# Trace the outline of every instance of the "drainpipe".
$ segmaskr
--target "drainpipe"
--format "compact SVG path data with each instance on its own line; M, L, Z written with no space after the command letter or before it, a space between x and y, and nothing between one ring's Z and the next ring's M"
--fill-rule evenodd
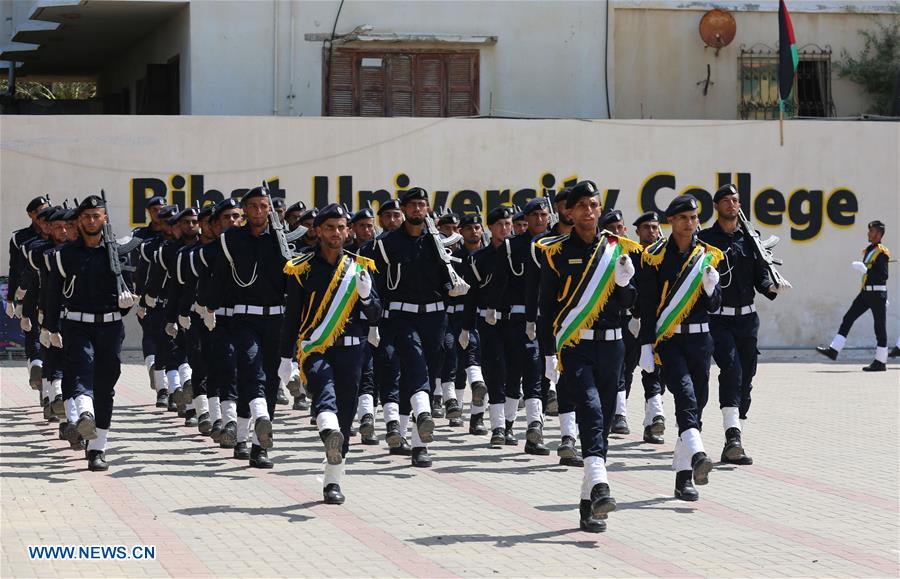
M272 36L273 40L273 99L272 112L273 116L278 116L278 62L279 58L278 49L278 22L279 0L273 0L273 32Z
M289 70L290 76L288 102L289 102L289 116L293 116L294 112L294 88L295 70L294 66L295 56L295 12L294 7L296 3L296 0L290 0L290 42L289 65Z

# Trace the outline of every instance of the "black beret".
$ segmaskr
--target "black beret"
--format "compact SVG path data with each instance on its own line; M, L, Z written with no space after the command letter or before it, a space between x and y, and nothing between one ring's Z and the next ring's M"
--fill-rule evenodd
M283 209L286 207L286 203L284 198L280 197L274 197L272 198L273 208L276 209Z
M94 195L88 195L78 206L77 211L79 214L84 211L89 209L106 208L106 203L100 196Z
M319 212L319 210L315 208L312 208L307 210L302 213L299 219L300 222L306 221L310 219L316 219Z
M49 200L45 196L40 196L33 199L27 204L26 209L27 212L32 212L42 205L46 205L49 204Z
M502 205L495 208L488 213L486 220L488 226L492 225L498 221L503 219L507 219L512 217L514 213L514 209L510 206Z
M298 212L302 212L306 210L306 206L303 201L299 201L287 207L286 213Z
M198 216L199 210L193 207L188 207L173 216L169 219L169 224L173 225L177 223L182 219L190 216L194 217Z
M468 213L470 214L465 214L461 217L459 225L461 229L462 228L472 225L476 224L481 225L483 224L481 215L477 213Z
M566 201L571 190L570 188L564 188L557 192L553 199L553 203L556 204Z
M623 216L621 210L614 209L605 212L601 215L598 222L598 228L603 229L609 225L616 222L623 221Z
M596 184L592 181L588 180L584 180L579 182L569 190L568 194L566 197L566 208L572 208L582 197L592 197L599 194Z
M148 209L155 206L162 206L166 205L166 198L162 196L154 196L149 199L146 204L146 208Z
M428 196L427 192L423 189L419 187L413 187L405 192L402 197L400 203L402 205L410 201L419 199L427 201L428 200Z
M878 220L874 220L874 221L869 222L867 226L869 228L876 228L880 230L882 234L885 232L885 225L882 221Z
M520 221L525 220L525 215L524 211L516 206L514 206L515 210L515 212L512 218L513 221Z
M47 220L60 208L56 206L47 206L41 210L36 214L39 219Z
M254 187L244 194L240 201L242 205L251 199L258 197L267 198L268 196L265 190L261 187Z
M736 187L732 184L726 184L718 189L715 193L713 199L713 203L718 203L722 198L738 194Z
M55 221L66 221L69 210L65 208L61 207L55 207L53 212L48 216L47 220L52 222Z
M690 195L686 194L675 197L669 205L665 212L666 217L670 217L683 212L690 211L698 209L698 204L696 198Z
M400 210L400 202L396 199L390 199L380 205L377 214L380 216L384 212L390 210Z
M221 214L228 210L233 209L238 209L240 204L238 200L234 198L227 198L217 203L213 209L212 218L216 219L221 216Z
M199 209L198 216L199 219L203 219L207 217L211 216L215 208L216 204L212 203L209 203L204 205Z
M641 224L647 222L654 221L659 222L659 216L657 212L653 211L648 211L640 216L633 222L633 226L637 227Z
M454 224L457 225L460 223L460 219L458 215L454 213L450 212L444 214L439 217L438 221L438 225Z
M64 217L65 221L70 221L75 220L78 216L78 211L77 207L66 209Z
M549 202L547 198L543 197L537 197L530 200L525 206L522 211L523 215L527 215L535 211L542 210L549 210Z
M179 207L176 205L166 205L159 211L158 216L161 219L168 219L175 216L179 211Z
M355 223L361 220L366 219L370 219L374 218L374 214L371 208L366 207L356 212L350 219L350 223Z
M348 213L340 204L332 203L317 211L316 208L310 211L315 213L315 217L314 226L318 226L328 219L339 218L348 218Z

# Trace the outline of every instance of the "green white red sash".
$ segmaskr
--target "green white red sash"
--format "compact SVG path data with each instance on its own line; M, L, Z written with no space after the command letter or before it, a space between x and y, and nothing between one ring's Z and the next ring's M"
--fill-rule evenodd
M672 336L677 328L691 311L702 291L702 274L707 266L716 267L721 255L718 251L709 250L705 244L697 243L672 286L664 288L661 302L657 312L656 333L656 344Z

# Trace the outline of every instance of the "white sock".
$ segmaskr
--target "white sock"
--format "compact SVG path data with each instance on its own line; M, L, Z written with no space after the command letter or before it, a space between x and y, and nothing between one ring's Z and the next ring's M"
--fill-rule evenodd
M588 456L584 458L584 468L581 495L581 499L586 500L590 500L591 491L596 484L603 483L608 483L608 478L604 458L595 456Z
M75 405L78 418L85 412L89 412L95 416L93 400L91 397L82 394L75 397Z
M181 384L178 371L176 370L166 371L166 380L168 387L169 394L177 390L181 388Z
M674 450L672 467L674 471L678 472L692 469L691 461L692 455L681 437L679 436L676 441Z
M48 379L42 378L41 383L41 395L42 399L51 398L50 393L50 382Z
M431 391L434 396L442 396L442 393L441 382L439 378L434 379L434 383Z
M96 431L97 435L95 439L88 441L88 450L96 450L105 451L107 443L109 429L105 429L97 428Z
M536 421L543 422L542 411L542 402L541 398L531 398L525 400L526 408L526 420L528 425Z
M510 398L508 396L505 402L504 416L506 421L512 422L516 421L519 402L519 398Z
M372 414L374 417L374 399L372 395L368 394L364 394L359 396L358 400L357 415L358 420L361 420L365 414Z
M340 484L345 468L346 462L346 458L342 463L337 465L325 464L323 480L323 487L332 484Z
M167 389L166 376L166 372L163 370L154 370L154 384L157 391Z
M185 363L179 366L178 371L180 382L182 385L192 378L192 370L189 364Z
M685 431L681 434L681 438L686 446L689 453L689 459L698 452L704 452L704 449L699 429L692 428Z
M560 425L560 432L561 436L570 436L577 439L577 429L576 416L575 412L568 412L566 413L560 413L558 417Z
M62 394L61 379L56 379L51 382L51 397L50 395L51 401L56 396Z
M73 423L77 422L79 415L77 412L75 401L72 397L64 401L65 410L68 422Z
M739 409L736 407L724 407L721 409L723 417L723 429L726 431L731 428L736 428L740 429L741 427L739 419Z
M250 418L251 422L255 424L256 420L260 418L265 418L269 419L268 409L266 399L262 397L258 397L251 400L249 404L251 417Z
M237 442L246 442L249 436L250 426L250 418L237 417Z
M484 382L484 380L480 366L470 366L465 369L466 374L468 382L470 385L475 382Z
M471 405L470 408L470 413L473 414L483 414L485 411L485 406L483 405Z
M846 341L846 337L839 334L837 333L829 346L838 352L840 352L844 346Z
M875 360L879 361L883 363L887 363L887 357L888 351L887 347L876 347L875 354Z
M225 400L220 402L220 404L222 415L222 419L225 424L229 422L237 422L236 404L236 400Z
M316 425L319 432L326 430L339 430L340 426L337 417L335 413L327 411L322 411L316 417Z
M43 363L41 359L35 359L31 361L29 368L29 371L31 367L36 366L42 368L43 364Z
M411 405L415 416L419 416L423 412L430 412L431 409L429 397L427 392L416 392L411 398Z
M491 429L500 428L505 428L505 403L499 404L490 404L490 417Z
M746 432L746 425L748 421L747 419L740 419L740 426L742 433Z
M145 357L145 365L148 369L152 369L155 363L155 355L148 355L150 356Z
M410 420L409 414L403 415L399 417L399 428L401 436L406 436L407 431Z
M399 421L399 407L398 403L388 402L383 405L383 412L385 423L389 422L393 420Z
M208 397L208 405L209 409L210 419L213 422L222 418L222 416L220 404L219 397Z
M658 394L653 396L645 402L645 413L643 425L645 427L651 425L653 420L656 416L664 416L663 404L663 400L661 395Z
M444 401L452 399L457 399L457 395L454 386L454 382L441 382L441 390Z
M554 381L550 381L548 391L551 391L556 392L557 390L556 384Z
M623 390L617 392L615 414L625 416L627 415L627 393Z
M193 400L193 406L196 408L198 416L209 412L210 407L207 395L196 396Z

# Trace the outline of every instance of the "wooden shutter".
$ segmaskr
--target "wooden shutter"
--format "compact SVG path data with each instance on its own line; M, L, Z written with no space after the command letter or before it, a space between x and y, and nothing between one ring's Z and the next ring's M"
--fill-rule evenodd
M440 55L428 54L420 54L415 56L415 84L416 88L415 99L415 117L439 117L444 116L444 62Z
M354 98L354 53L335 50L330 54L330 68L326 60L326 72L328 76L328 107L327 114L331 116L351 116L355 115ZM325 55L327 59L329 54L326 49Z
M382 117L386 116L385 104L386 98L385 68L386 64L382 54L360 54L357 59L359 82L359 116Z
M387 60L387 71L389 79L390 106L387 113L388 116L406 116L410 117L414 115L413 103L414 99L413 74L413 61L412 56L405 54L395 54L387 53L385 56Z
M477 78L475 65L475 59L473 55L451 55L447 55L447 64L448 76L447 89L448 97L447 116L471 116L477 114Z

